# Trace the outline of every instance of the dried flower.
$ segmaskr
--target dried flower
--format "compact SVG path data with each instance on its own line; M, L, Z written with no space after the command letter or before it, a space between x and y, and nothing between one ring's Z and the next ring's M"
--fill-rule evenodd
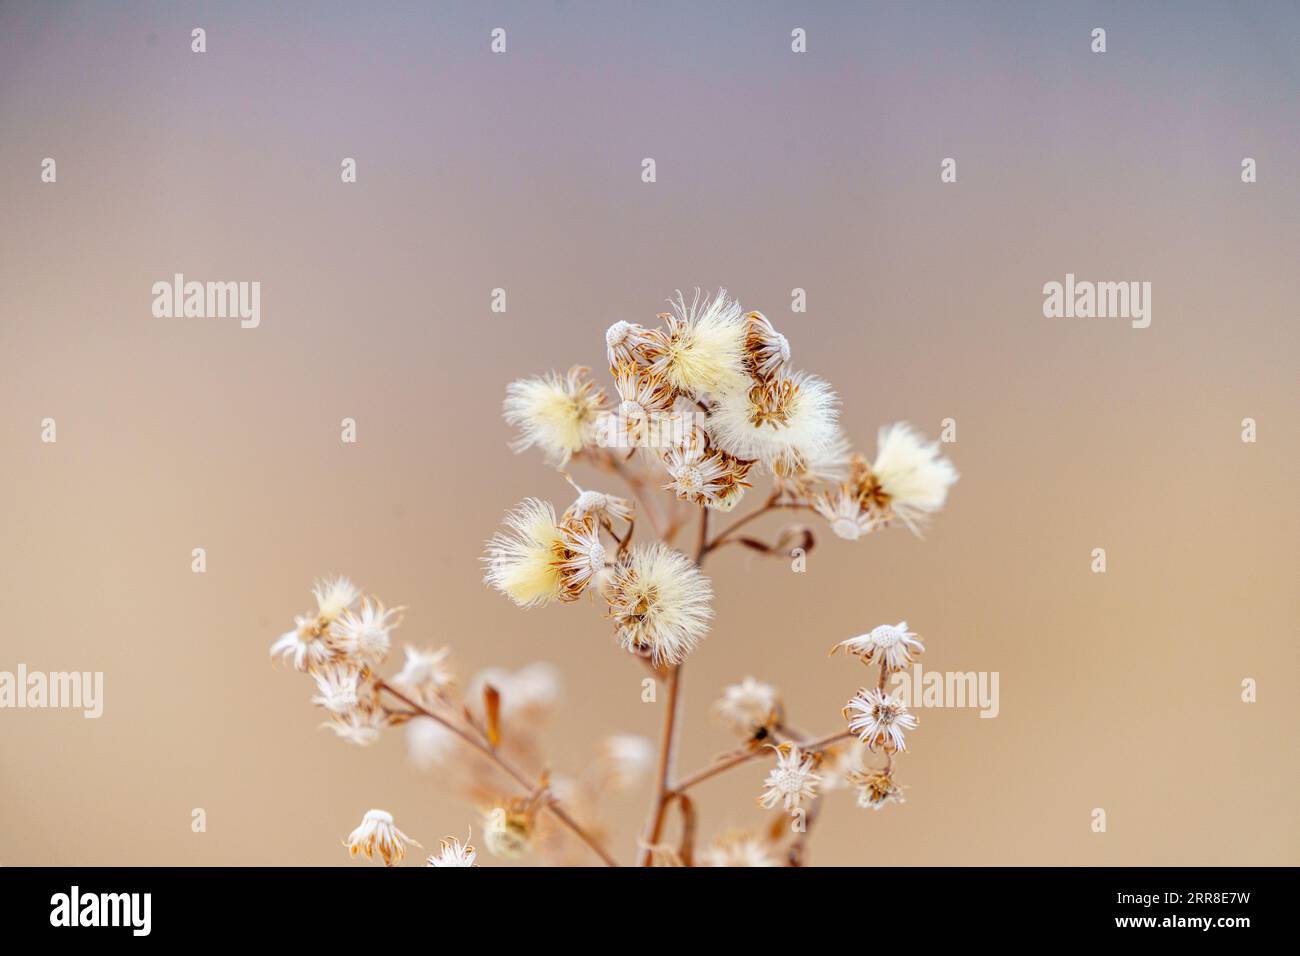
M526 811L511 807L497 806L487 815L484 833L484 843L489 852L496 856L507 859L519 859L531 849L533 830L531 815Z
M610 325L605 334L608 361L611 369L622 363L637 363L642 349L651 339L649 331L637 324L620 320Z
M740 306L721 290L716 297L702 297L698 289L692 303L687 305L679 290L676 299L670 301L674 313L665 315L667 330L652 330L649 343L640 350L654 372L662 376L674 389L696 400L706 395L717 396L742 386L747 378L744 367L747 326Z
M747 326L745 349L747 369L753 378L761 382L767 381L780 372L790 361L790 347L788 341L762 313L754 311L746 314Z
M780 704L777 692L771 685L760 682L747 675L741 682L724 688L723 695L714 705L714 712L726 725L746 739L754 738L770 728L780 717Z
M317 601L320 621L322 625L329 625L343 612L352 608L360 598L360 591L346 577L326 578L313 586L313 593Z
M655 665L680 663L707 632L711 611L712 590L708 580L687 557L659 542L649 545L635 545L616 568L605 594L609 602L609 613L617 626L621 644L628 649L648 653Z
M363 599L359 614L347 609L330 625L330 634L339 650L348 657L365 664L377 664L386 658L391 645L390 631L399 624L401 608L385 609L381 602Z
M426 867L476 867L477 850L467 842L463 843L451 837L446 837L440 842L439 851L436 855L429 856L426 861Z
M723 395L712 408L706 420L706 426L714 445L741 460L759 460L777 476L794 476L807 471L814 462L819 466L841 446L843 440L837 424L839 399L825 381L804 373L796 373Z
M319 628L315 619L297 616L295 629L285 633L272 644L270 652L273 657L279 655L283 661L291 661L294 668L301 671L309 671L323 664L335 655L335 650L328 638L327 633Z
M361 697L355 706L344 712L331 714L331 719L320 727L331 729L338 737L360 746L368 746L377 741L383 729L390 725L390 719L384 710L367 698Z
M877 457L868 470L857 464L855 481L858 495L864 506L874 509L886 520L895 515L915 532L926 518L943 507L950 487L959 477L951 462L940 455L939 442L928 443L904 422L880 429Z
M579 492L578 496L564 513L562 520L579 519L591 516L599 521L609 521L616 520L627 522L633 520L634 506L628 498L580 488L570 480L570 484Z
M897 696L887 696L881 689L862 689L848 703L844 711L845 717L849 720L848 729L859 736L860 740L873 751L879 744L887 753L906 749L903 731L915 729L917 720Z
M764 792L758 799L759 804L766 809L773 809L779 802L786 811L792 811L800 807L804 800L811 800L816 794L816 788L822 777L814 772L816 760L814 755L802 753L797 747L787 744L772 748L777 751L777 762L766 778Z
M559 560L560 588L558 599L562 601L572 601L578 598L596 574L604 569L606 561L606 551L600 539L600 531L595 519L589 516L582 518L572 518L561 522L560 531L565 553Z
M324 708L333 714L346 715L358 705L361 670L356 664L347 660L323 665L313 671L312 676L318 688L318 694L312 698L312 702Z
M858 496L847 484L830 492L817 495L813 501L813 508L830 523L832 532L838 537L847 540L856 540L870 533L875 526L875 520L871 512L864 509Z
M894 625L881 625L874 628L868 633L842 641L832 649L832 653L843 647L847 653L859 657L865 664L869 664L875 659L882 659L887 669L892 672L901 670L913 660L912 655L923 653L924 646L915 633L908 631L906 620Z
M698 854L698 865L709 867L775 867L779 865L773 855L770 843L760 838L743 831L730 831L716 839Z
M689 442L664 452L663 464L671 479L663 488L671 491L680 499L725 512L733 510L750 484L746 479L753 463L739 460L719 450L693 442Z
M405 661L402 669L391 679L391 683L408 695L422 702L426 702L446 692L453 685L454 677L447 664L451 648L429 649L418 649L409 645L405 647Z
M443 724L432 718L424 716L417 716L406 723L405 731L408 760L419 769L425 770L444 765L456 751L460 742L455 733Z
M860 807L879 810L888 803L901 804L905 802L902 789L895 784L890 771L880 770L855 774L850 779L851 783L859 788L857 803Z
M521 433L511 446L518 453L535 446L542 450L547 461L561 467L591 439L596 420L604 405L604 392L591 381L585 368L575 367L563 376L551 371L543 376L515 381L508 386L502 409L506 422L517 427Z
M392 815L383 810L373 809L366 812L360 825L352 832L344 843L352 857L363 854L372 861L377 853L386 866L394 866L405 858L407 845L420 846L418 842L408 836L395 826Z
M654 760L654 747L649 739L639 735L619 734L606 737L602 742L597 762L601 781L617 789L627 789L637 784L648 772Z
M485 582L500 591L521 607L529 608L544 605L560 597L562 586L561 564L566 558L565 541L550 504L530 497L505 516L506 531L497 532L487 544Z

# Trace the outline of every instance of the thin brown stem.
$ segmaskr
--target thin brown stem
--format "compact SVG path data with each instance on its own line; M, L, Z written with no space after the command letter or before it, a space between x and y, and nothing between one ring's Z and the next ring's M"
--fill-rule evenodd
M454 733L469 745L487 757L529 794L537 794L543 788L489 745L441 715L431 711L382 680L377 679L374 686L380 691L385 691L421 714L433 719ZM558 802L548 795L543 807L599 856L606 865L616 867L618 863Z
M755 748L726 757L681 779L670 789L675 793L681 793L703 781L718 775L732 768L755 758L763 756L771 752L766 748ZM799 749L808 752L815 752L842 740L856 736L848 731L842 731L811 741L798 743Z
M656 791L636 862L636 866L645 867L652 864L651 848L659 843L667 808L674 791L668 784L674 771L676 748L676 734L681 703L680 690L682 664L673 666L668 673L666 711L660 745L656 781Z
M762 506L743 516L725 528L703 547L702 554L706 554L733 540L734 533L749 523L765 514L775 510L799 510L811 507L803 502L780 502L781 489L776 489Z

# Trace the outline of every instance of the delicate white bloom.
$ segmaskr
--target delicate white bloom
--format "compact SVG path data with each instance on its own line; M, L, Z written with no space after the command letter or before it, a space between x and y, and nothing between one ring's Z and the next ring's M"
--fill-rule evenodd
M426 867L476 867L477 850L467 842L463 843L451 837L446 837L441 841L438 854L427 857Z
M650 334L648 330L637 324L620 320L610 325L605 334L608 362L612 369L621 363L637 363L641 348L650 341Z
M868 633L840 642L831 652L843 647L848 653L858 657L865 663L870 663L875 659L883 659L888 671L899 671L912 662L914 653L919 654L924 651L924 646L915 633L909 631L905 620L895 625L881 625L874 628Z
M360 597L360 591L345 576L316 582L313 591L318 607L321 623L327 625L345 611L351 609Z
M590 516L599 520L607 520L632 521L634 510L632 502L626 498L591 490L584 490L569 480L580 494L564 513L563 520L580 519Z
M361 854L372 860L378 855L387 867L395 865L405 857L407 845L420 846L418 842L409 837L394 825L393 817L386 811L373 809L366 812L360 825L352 832L344 843L353 858Z
M829 522L833 533L837 536L846 540L856 540L872 532L875 523L872 514L863 508L859 499L848 488L838 488L827 494L819 495L813 499L813 505L816 511Z
M789 363L791 355L789 343L785 336L778 332L769 320L757 311L746 314L747 326L746 353L748 370L757 381L767 381L782 370Z
M752 462L744 462L715 449L702 447L693 441L666 451L661 460L671 480L662 487L673 492L679 499L706 506L724 512L732 510L751 484L746 481Z
M378 740L383 729L389 725L389 719L383 710L365 698L361 698L355 706L346 712L331 714L331 719L320 726L330 729L339 737L359 746L369 746Z
M604 402L604 394L589 378L585 368L576 367L563 376L551 371L543 376L515 381L508 386L503 408L504 420L520 429L519 436L512 445L513 451L520 452L535 446L541 448L548 462L562 466L591 439L595 422Z
M677 394L675 390L662 375L632 363L621 363L613 368L616 389L620 402L616 411L603 415L601 442L607 446L619 448L652 447L663 441L663 433L672 425L670 416ZM616 419L612 425L603 420L609 418Z
M779 717L780 703L776 689L768 684L760 682L747 675L740 683L727 686L724 690L723 695L714 705L714 712L721 721L745 738L751 738L771 725Z
M711 845L701 850L697 861L699 865L707 867L775 867L779 865L773 856L771 844L748 833L732 831L714 840Z
M534 662L513 672L500 668L489 668L481 671L472 678L465 697L476 709L481 706L484 685L491 685L500 694L500 714L502 722L523 725L535 724L549 714L558 700L561 690L560 672L554 665L547 662Z
M828 383L814 376L797 373L754 385L747 390L738 389L720 397L707 416L706 427L714 445L739 459L760 461L777 476L796 476L807 472L812 464L825 471L827 461L841 454L843 437L838 426L838 399Z
M272 644L270 652L273 657L279 655L283 661L291 661L294 668L301 671L309 671L325 663L335 656L335 650L327 638L326 633L321 631L313 620L297 616L295 629L285 633Z
M668 331L655 330L651 333L652 341L641 349L652 371L662 376L678 391L697 399L705 395L717 396L741 387L748 378L744 367L747 324L739 304L728 298L722 289L715 298L702 297L698 290L689 306L679 291L675 300L669 300L674 312L665 316Z
M648 738L639 735L619 734L608 736L602 741L598 764L602 779L610 785L618 789L627 789L636 785L650 770L655 754L654 746Z
M858 788L857 803L859 807L881 810L888 803L901 804L905 802L902 789L894 783L889 771L868 771L854 775L850 782Z
M923 437L903 422L880 429L877 456L871 467L871 472L891 511L915 531L920 522L943 507L950 487L959 477L952 463L941 455L939 442L926 443Z
M377 664L386 658L391 645L390 631L398 625L401 608L385 609L381 602L363 599L359 613L348 610L343 612L330 627L331 636L342 653L356 661L368 664Z
M445 765L458 748L460 741L454 732L438 721L426 716L417 716L408 721L405 726L405 735L408 758L413 765L422 770L426 770Z
M420 649L407 645L405 649L405 661L402 669L392 678L391 683L404 692L422 701L426 701L443 693L454 684L454 677L447 663L451 648Z
M766 809L773 809L779 802L786 811L792 811L800 807L804 800L810 800L816 796L816 789L822 777L813 771L816 764L814 755L804 754L796 747L787 745L774 748L777 752L777 765L769 772L764 785L764 792L758 799L759 804Z
M312 676L317 686L318 692L312 699L312 703L319 705L334 714L345 715L358 705L359 697L360 668L347 660L323 665L313 671Z
M518 605L527 608L541 606L560 598L563 577L559 565L565 554L565 544L552 505L530 497L505 516L506 531L497 532L487 544L485 582L503 593Z
M597 574L604 570L606 563L606 551L600 537L600 529L594 517L588 516L580 519L574 518L563 522L560 526L565 553L558 563L561 579L560 601L576 600Z
M507 859L519 859L531 849L532 835L532 818L526 813L497 806L488 813L484 830L484 843L489 852L496 856Z
M712 591L709 581L689 558L657 541L652 545L636 544L617 567L605 593L610 605L610 615L616 624L621 643L627 649L648 653L655 665L680 663L706 633L712 613L711 607Z
M917 727L917 720L897 696L887 696L881 689L861 689L847 704L844 713L849 722L848 729L859 736L860 740L873 750L879 745L887 752L906 749L903 731L909 731Z

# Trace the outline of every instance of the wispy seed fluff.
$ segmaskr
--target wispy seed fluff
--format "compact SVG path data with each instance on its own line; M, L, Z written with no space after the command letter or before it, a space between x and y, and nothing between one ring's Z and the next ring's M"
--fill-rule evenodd
M791 376L783 376L722 396L709 414L706 425L715 445L739 459L760 461L774 473L783 476L794 475L839 454L843 439L838 427L838 399L828 383L812 375L797 373Z
M545 605L560 596L562 584L561 559L565 551L564 536L556 520L555 512L549 503L529 497L504 517L505 530L497 532L487 544L485 583L500 591L521 607L527 608Z
M585 368L575 367L563 376L553 371L543 376L518 380L508 385L503 407L505 422L518 428L520 433L511 446L514 451L521 452L531 447L539 447L550 464L562 466L589 441L593 434L596 421L604 405L604 392L591 381Z
M686 556L656 541L653 545L635 545L615 570L605 591L621 643L626 649L648 653L655 666L680 664L707 632L711 615L712 588L708 579Z
M960 477L949 460L941 456L939 442L928 442L904 422L880 429L877 456L871 467L871 471L892 512L914 530L918 523L943 507L950 487Z
M679 290L676 299L670 301L674 313L665 315L667 330L654 330L641 351L653 371L661 375L675 389L697 399L703 395L718 396L741 387L748 379L745 369L748 324L738 303L726 296L725 290L720 290L716 297L703 296L698 290L689 306Z

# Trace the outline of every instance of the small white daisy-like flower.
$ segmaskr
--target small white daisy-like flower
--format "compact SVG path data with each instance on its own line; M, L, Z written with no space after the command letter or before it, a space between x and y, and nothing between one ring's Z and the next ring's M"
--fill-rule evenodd
M372 861L377 854L387 866L394 866L406 856L406 845L421 845L396 827L392 815L383 810L373 809L366 812L361 823L344 842L349 851L350 856L355 857L362 854Z
M440 842L439 853L429 856L426 861L426 867L476 867L477 850L467 842L463 843L451 837L446 837Z
M532 837L532 820L528 813L504 807L496 807L487 814L484 830L484 843L489 852L496 856L506 859L520 859L531 849Z
M320 725L333 731L338 737L360 746L370 746L378 740L383 729L389 726L389 718L382 709L363 697L357 701L357 705L343 713L332 713L330 721Z
M511 448L518 453L535 446L542 450L548 462L560 466L591 440L595 423L604 403L604 392L589 379L587 368L575 367L563 376L551 371L543 376L515 381L508 386L502 410L506 421L521 431Z
M454 732L438 721L426 716L418 716L408 721L405 726L405 736L408 758L413 765L422 770L426 770L445 765L458 748L460 740Z
M735 732L748 739L768 729L780 717L780 701L775 688L747 675L740 683L727 686L723 691L723 695L714 705L714 712L719 719Z
M746 362L750 374L758 381L767 381L777 374L789 363L791 355L789 343L785 336L778 332L769 320L757 311L747 313Z
M893 780L890 772L873 770L852 775L850 782L858 788L857 803L859 807L881 810L887 803L903 804L905 801L902 790Z
M865 663L869 664L875 659L883 660L888 671L900 671L913 661L913 655L924 652L924 646L915 633L909 631L905 620L895 625L881 625L874 628L868 633L842 641L832 649L832 654L841 647L848 653L858 657Z
M598 520L616 520L627 522L633 520L634 506L629 499L592 490L585 490L574 484L575 489L579 492L578 496L562 516L562 520L579 519L590 516Z
M717 396L743 386L748 378L744 368L747 325L740 306L721 290L716 297L702 297L698 290L689 306L679 291L675 300L669 300L674 312L665 316L667 330L652 330L651 341L640 350L654 372L660 375L676 390L696 399L706 395Z
M707 867L775 867L779 865L772 853L771 843L743 831L730 831L715 840L698 854L698 864Z
M944 506L949 489L959 476L951 462L940 454L939 442L926 443L922 436L904 422L881 428L879 435L877 457L870 467L870 480L862 484L862 500L886 509L888 514L896 515L915 532L920 523Z
M359 612L345 611L331 624L330 633L339 650L348 657L365 664L377 664L386 658L391 645L390 631L399 624L401 608L385 609L381 602L363 599Z
M602 780L617 789L628 789L636 785L648 772L654 760L655 751L652 742L643 736L627 734L610 735L602 741L597 763Z
M750 484L746 479L753 462L745 462L712 448L702 448L690 442L664 452L662 462L671 480L662 487L673 492L679 499L702 505L724 512L732 510L739 501Z
M541 606L560 598L562 577L559 565L565 554L564 538L550 504L530 497L505 516L506 530L497 532L487 544L485 582L504 594L521 607L528 608Z
M712 590L709 581L687 557L657 541L651 545L636 544L615 569L605 593L609 603L609 614L616 624L621 643L626 649L640 651L649 655L655 665L680 663L707 632L711 615Z
M764 792L758 799L759 804L766 809L774 809L779 802L787 812L798 809L804 800L810 800L816 796L816 789L822 777L813 771L817 763L814 755L804 754L796 747L786 744L774 748L777 753L777 764L769 773L764 784Z
M650 335L648 330L637 324L620 320L610 325L605 334L608 362L612 369L622 363L637 363L641 348L650 341Z
M777 476L797 476L807 473L812 462L824 462L830 452L843 446L843 437L837 424L838 399L829 385L818 377L797 372L725 394L713 406L706 420L706 427L715 446L739 459L760 461Z
M850 732L857 734L860 740L873 750L879 745L887 752L906 751L904 732L916 729L917 720L897 696L888 696L881 690L873 688L860 690L848 703L844 711Z
M273 657L278 656L285 662L291 662L296 670L309 671L324 664L335 656L336 652L328 638L328 633L320 628L315 620L297 616L295 629L285 633L272 644L270 652Z
M312 699L312 703L319 705L333 714L345 715L358 705L361 670L357 665L348 660L325 664L312 671L312 676L317 686L318 692Z
M317 601L319 614L322 625L328 625L346 610L350 610L361 597L360 591L346 577L338 577L317 582L312 590Z
M402 669L392 678L391 683L400 689L422 701L438 696L452 686L455 678L447 664L451 648L420 649L407 645L405 649L405 660Z
M875 526L873 515L862 507L860 500L849 488L840 487L827 494L817 495L813 500L813 508L830 523L831 529L836 536L846 540L856 540L869 534Z
M606 564L606 550L600 538L600 530L595 518L589 516L582 518L572 518L561 523L560 527L565 553L558 563L561 579L561 588L558 600L563 601L576 600Z

